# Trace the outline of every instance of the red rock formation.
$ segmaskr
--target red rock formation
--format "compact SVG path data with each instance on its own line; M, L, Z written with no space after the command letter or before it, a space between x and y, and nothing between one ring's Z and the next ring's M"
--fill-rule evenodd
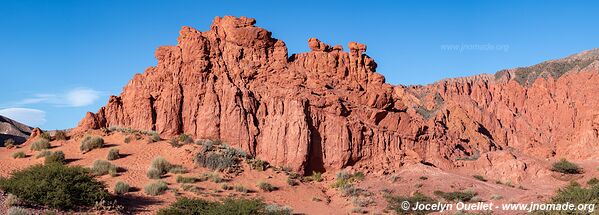
M271 33L254 25L254 18L216 17L209 31L201 32L190 27L182 27L177 46L162 46L156 52L157 66L148 68L143 74L136 74L126 86L120 96L112 96L107 105L94 114L88 113L75 131L113 126L121 126L144 130L155 130L165 137L186 133L198 138L216 138L238 147L274 164L308 172L339 168L350 165L372 168L394 169L406 162L422 162L445 168L461 166L459 158L474 159L493 151L515 148L536 156L563 156L594 157L597 153L585 150L581 151L579 146L597 147L599 121L598 104L595 95L598 89L597 62L557 78L538 78L530 87L517 82L513 71L498 73L498 78L488 75L446 80L425 86L393 86L385 83L385 78L376 71L376 62L365 54L366 45L350 42L348 53L339 46L330 46L312 37L307 43L312 51L289 56L284 42L271 37ZM509 168L520 168L525 164L516 163ZM508 156L493 156L501 159Z

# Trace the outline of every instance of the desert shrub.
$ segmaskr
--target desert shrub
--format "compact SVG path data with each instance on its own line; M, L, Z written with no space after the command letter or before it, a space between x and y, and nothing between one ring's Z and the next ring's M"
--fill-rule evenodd
M365 174L362 172L355 172L352 176L352 178L356 180L360 180L360 181L365 179Z
M14 147L15 145L15 141L12 139L6 139L4 142L4 147L9 148L9 149Z
M111 148L108 153L107 156L107 160L109 160L110 161L119 159L120 157L119 149L115 148Z
M160 136L156 133L155 133L151 134L151 135L149 139L149 142L154 143L152 142L157 142L161 140Z
M362 189L358 188L351 184L347 184L341 187L340 188L342 196L346 196L347 197L349 196L353 197L358 196L364 193L365 191Z
M419 179L422 180L428 180L428 177L426 176L420 176Z
M36 141L32 143L31 148L31 150L37 151L41 151L47 149L49 149L51 147L50 142L46 139L41 138Z
M22 151L18 151L11 154L11 156L12 158L16 159L21 158L25 158L26 156L26 154Z
M16 206L21 204L22 202L20 198L15 195L9 193L6 197L3 203L6 207Z
M304 177L303 178L304 181L309 182L319 182L323 181L322 177L322 173L314 171L313 170L312 175Z
M60 131L56 131L54 135L54 140L67 140L68 138L67 133L65 131L59 130Z
M365 176L362 172L357 172L353 174L347 172L343 170L336 173L336 180L331 186L334 188L339 188L352 183L356 181L363 180L364 180Z
M193 143L193 138L189 135L185 134L181 134L179 135L177 140L182 143L185 144L189 144Z
M290 208L286 206L283 206L275 204L268 204L270 205L266 205L265 210L266 214L273 215L271 214L282 215L288 215L292 214L293 210Z
M232 190L233 188L232 186L226 183L222 183L224 184L221 184L221 189L226 190Z
M503 199L503 196L502 196L498 194L493 194L492 196L491 194L491 199L494 200L498 200Z
M204 181L209 180L215 183L219 183L223 181L222 177L217 173L215 172L205 172L207 173L203 173L200 180Z
M189 172L186 168L178 165L173 165L168 171L169 173L178 174L183 174Z
M132 141L132 137L130 136L128 136L124 139L124 143L128 144Z
M162 181L156 181L158 182L151 183L145 186L144 188L144 192L148 195L155 196L163 194L167 189L168 191L168 186L166 182Z
M52 151L46 150L42 150L44 151L40 151L36 156L36 158L39 158L46 157L52 154Z
M208 153L207 155L203 153L198 153L195 160L196 164L197 164L203 167L213 170L222 171L226 169L230 169L234 168L238 165L239 161L237 157L230 156L222 154L216 153Z
M170 163L164 158L160 156L157 156L152 160L151 167L156 169L160 171L162 175L163 174L165 174L174 166Z
M598 179L594 177L592 178L587 181L587 185L592 186L599 184L599 179Z
M488 180L483 177L484 176L478 175L473 175L473 179L474 178L480 181L486 182Z
M180 142L176 139L172 139L167 142L173 147L176 148L182 147L181 146Z
M577 174L582 173L582 168L580 167L576 164L568 161L564 159L560 160L560 161L553 163L551 170L555 172L557 172L567 174Z
M364 198L358 197L353 197L352 199L352 203L354 206L361 207L367 207L375 203L374 199L370 197L362 197Z
M118 181L115 185L114 189L114 193L118 195L122 195L130 191L130 186L127 184L121 181Z
M7 215L30 215L32 214L28 209L20 207L10 207L7 211Z
M262 160L256 159L250 159L252 160L248 160L248 164L250 165L251 169L257 170L260 171L265 171L269 166L268 162Z
M80 151L84 153L88 152L94 149L102 148L104 145L104 139L100 137L98 137L86 136L81 142L80 147Z
M277 189L278 188L273 185L269 183L265 182L259 182L257 185L258 188L263 191L267 192L271 192L277 190Z
M40 138L45 139L50 141L51 139L52 141L51 135L49 134L50 133L44 132L40 134Z
M160 179L162 176L163 175L161 171L157 169L152 167L147 170L146 175L149 179Z
M72 167L58 164L48 164L46 165L35 165L15 172L8 178L0 178L0 189L17 196L27 202L59 209L69 209L80 206L92 206L96 201L111 199L103 183L99 182L90 175L87 169L76 166Z
M434 191L434 194L448 201L452 201L467 202L469 201L477 195L477 193L472 191L463 191L445 192L441 191L437 190L438 191Z
M232 188L236 191L242 193L248 193L249 191L249 189L241 185L236 185Z
M99 176L109 174L113 175L116 174L118 167L108 161L104 160L95 160L92 166L91 171L93 174L94 175Z
M595 205L599 204L599 186L592 186L586 189L576 182L574 181L568 185L564 187L559 189L556 193L550 200L548 203L553 204L563 204L565 203L577 205L582 204L590 204ZM552 211L537 211L533 214L593 214L592 211L560 211L563 213L552 213Z
M60 164L65 164L66 162L66 160L64 152L60 151L56 151L49 154L49 155L45 157L45 164L55 163Z
M179 183L193 183L197 181L197 178L193 177L187 177L179 175L176 178L176 182Z
M291 213L289 209L282 210L278 208L273 208L267 209L267 205L262 200L256 199L235 199L229 198L222 201L224 202L212 202L201 199L180 198L168 207L160 210L157 214L160 215L184 215L182 214L197 215L227 214L234 215L286 215Z
M295 186L299 185L299 182L296 180L291 178L287 178L287 184L291 186Z
M421 204L434 204L438 202L423 194L417 192L411 196L395 196L389 195L385 196L388 203L388 208L394 211L398 214L406 215L408 214L421 215L431 213L438 210L422 210L412 211L409 207L407 210L402 207L402 202L408 202L410 206L416 205L417 202Z

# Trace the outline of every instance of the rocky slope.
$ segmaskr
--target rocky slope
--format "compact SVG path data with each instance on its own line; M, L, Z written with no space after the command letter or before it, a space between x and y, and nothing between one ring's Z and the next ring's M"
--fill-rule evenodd
M18 122L6 117L0 115L0 145L3 145L5 140L9 139L13 139L17 143L21 143L25 142L31 133L33 128Z
M129 127L142 130L155 130L167 138L184 132L198 138L220 139L271 163L307 173L341 168L346 166L387 171L392 171L406 163L420 162L445 169L467 167L482 171L501 168L497 176L518 180L526 176L535 167L519 157L539 159L554 157L581 158L596 158L599 133L598 64L596 50L530 67L502 71L496 74L444 80L425 86L395 86L385 83L385 78L376 71L376 62L365 54L366 45L350 42L346 53L341 46L331 46L313 38L308 41L311 52L288 55L285 43L272 37L269 31L255 26L255 20L250 18L216 17L209 30L204 33L187 26L181 29L177 45L160 47L156 52L157 66L148 68L143 74L136 74L119 96L112 96L107 104L96 113L88 113L73 132L114 126Z

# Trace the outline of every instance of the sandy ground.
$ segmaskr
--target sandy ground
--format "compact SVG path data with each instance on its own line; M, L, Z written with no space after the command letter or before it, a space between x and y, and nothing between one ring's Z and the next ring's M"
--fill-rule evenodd
M175 175L169 173L163 179L173 191L155 197L144 194L143 187L154 180L148 179L145 174L153 158L160 156L166 158L169 162L183 166L191 171L184 176L198 176L210 170L196 166L193 162L194 155L200 150L200 145L190 144L175 149L165 141L150 143L144 138L125 144L124 140L127 135L117 132L105 137L106 147L83 154L79 151L79 137L66 141L53 141L51 151L62 150L71 165L91 166L94 160L105 159L110 148L117 147L124 157L111 162L125 170L115 177L107 175L99 177L111 191L117 181L124 181L136 189L125 195L121 200L127 210L135 214L151 214L175 201L178 196L196 197L205 199L216 200L230 196L239 196L249 198L260 197L267 202L291 207L296 214L351 214L353 209L357 208L352 201L352 197L344 197L338 190L331 188L336 173L324 173L324 182L302 183L297 186L287 185L287 175L270 169L263 171L251 170L247 164L243 164L243 171L239 176L221 174L222 178L228 178L227 185L241 185L254 191L247 193L240 193L233 190L222 190L221 184L207 181L192 184L202 189L200 193L183 191L180 184L176 183ZM393 174L381 175L367 172L365 180L355 184L366 191L371 195L362 198L370 199L373 203L361 208L368 214L393 214L393 212L385 209L387 205L383 194L390 192L394 194L408 195L419 192L432 196L435 190L447 191L470 190L478 192L478 197L487 202L501 203L516 202L541 202L547 200L558 188L566 185L568 181L551 177L547 178L526 180L514 187L496 183L491 179L486 182L476 180L466 172L448 172L432 167L419 164L402 167ZM30 150L28 145L24 145L19 149L0 148L0 176L7 177L13 171L43 162L43 158L35 159L36 152ZM590 178L599 176L595 167L599 166L597 161L580 162L586 172L575 179L583 185ZM261 181L269 182L280 189L272 192L262 192L255 185ZM9 156L17 150L24 150L29 157L15 160ZM502 196L501 200L492 200L492 196ZM6 208L2 206L0 210L3 215ZM454 211L441 213L453 215ZM94 131L96 135L102 135L100 131Z

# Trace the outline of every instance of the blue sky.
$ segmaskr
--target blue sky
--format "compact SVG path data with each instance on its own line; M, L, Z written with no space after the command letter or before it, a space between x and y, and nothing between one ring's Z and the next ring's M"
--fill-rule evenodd
M349 40L368 44L367 54L375 58L379 66L378 71L386 76L390 84L427 84L443 78L489 73L505 68L530 65L545 60L562 57L585 50L599 47L599 18L596 13L599 3L583 1L307 1L115 1L0 1L0 50L2 86L3 91L0 95L0 113L44 129L58 129L74 127L87 111L95 112L106 102L110 94L119 94L123 87L132 76L155 64L154 51L158 46L175 44L181 26L188 25L203 31L208 29L214 16L230 15L255 17L258 25L273 32L273 36L286 42L290 53L308 51L307 38L316 37L332 45L340 44L346 47Z

